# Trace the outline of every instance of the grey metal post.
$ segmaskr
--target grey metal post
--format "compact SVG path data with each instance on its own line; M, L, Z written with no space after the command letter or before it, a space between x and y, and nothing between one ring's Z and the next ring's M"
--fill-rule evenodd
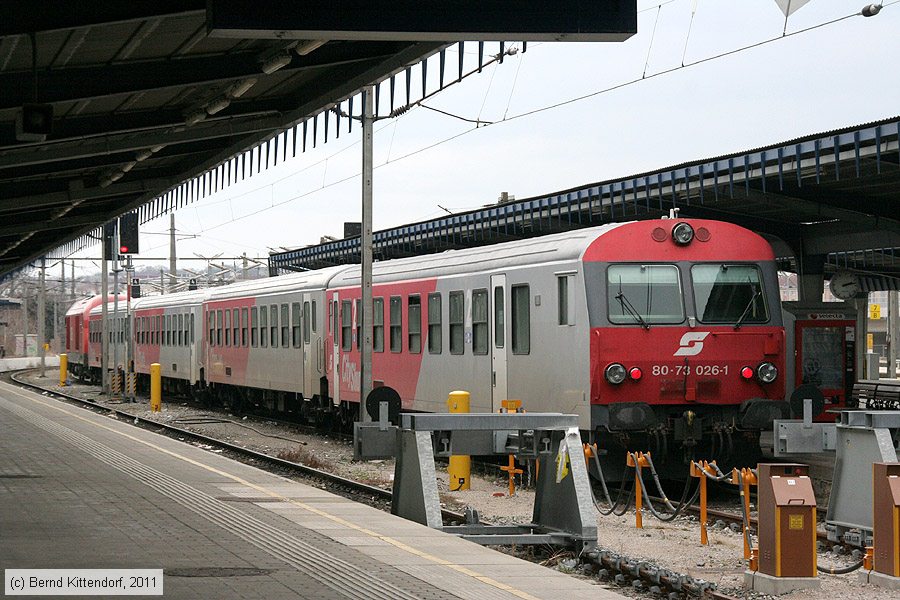
M21 304L23 319L23 352L22 356L27 357L28 355L27 349L28 325L28 294L23 281L22 292L22 304Z
M368 87L363 91L364 101L362 159L362 215L361 248L361 289L363 312L361 316L361 334L360 399L359 409L361 422L370 422L371 418L365 407L365 401L372 389L373 383L372 363L373 343L372 335L373 315L372 270L372 225L373 191L373 132L374 110L374 88Z
M71 279L70 283L71 287L71 300L74 302L76 296L75 277L75 261L73 260L71 264Z
M887 322L888 344L888 370L887 377L891 379L897 378L897 361L900 356L900 292L896 291L888 291L888 318Z
M117 232L114 246L113 269L114 276L113 295L113 341L113 371L118 376L119 371L118 367L119 353L119 340L120 330L118 301L119 297L119 273L120 271L118 259L118 251L119 245ZM121 392L121 380L119 383Z
M176 275L177 267L176 248L175 225L175 217L174 213L170 213L170 265L169 267L170 293L173 291L176 284Z
M37 325L37 343L39 344L40 368L40 378L45 377L45 333L46 301L45 294L46 296L45 276L46 260L44 256L41 258L40 281L40 286L38 300L38 308L36 317Z
M248 258L245 251L242 254L242 279L247 281L249 274L249 263Z
M127 255L125 269L126 277L126 287L127 291L126 300L126 315L125 319L126 323L125 348L126 355L125 360L126 367L124 371L129 374L133 372L134 340L134 332L128 327L131 323L131 287L133 280L134 269L131 255ZM131 393L131 388L124 388L124 396L134 401L134 397Z
M107 302L109 294L108 269L108 263L109 257L107 253L106 232L105 227L103 231L102 254L101 292L102 304L101 333L101 353L100 362L102 389L103 394L109 394L109 383L107 358L108 346L108 304Z

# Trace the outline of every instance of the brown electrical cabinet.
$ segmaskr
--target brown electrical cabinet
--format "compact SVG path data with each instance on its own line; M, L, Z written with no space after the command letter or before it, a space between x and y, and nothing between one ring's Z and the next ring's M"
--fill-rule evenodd
M776 577L816 577L816 502L806 464L758 464L758 504L759 572Z
M900 463L873 463L873 521L874 571L894 577L900 577Z

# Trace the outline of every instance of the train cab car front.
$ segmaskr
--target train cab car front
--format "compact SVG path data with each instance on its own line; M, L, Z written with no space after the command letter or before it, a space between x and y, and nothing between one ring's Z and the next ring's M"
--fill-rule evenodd
M633 223L600 237L584 255L591 325L590 333L592 426L600 440L611 438L631 450L645 450L655 446L676 444L688 454L723 455L739 445L731 437L744 436L758 447L758 433L788 409L784 399L784 332L780 313L777 274L771 246L759 236L736 225L710 221L674 219Z

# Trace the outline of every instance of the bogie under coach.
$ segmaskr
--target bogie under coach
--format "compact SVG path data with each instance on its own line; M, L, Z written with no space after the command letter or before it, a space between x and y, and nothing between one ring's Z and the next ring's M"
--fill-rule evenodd
M786 414L784 382L784 337L774 256L768 243L756 234L730 223L689 219L664 219L608 225L484 247L374 263L373 378L398 392L405 411L445 411L447 392L461 388L471 393L471 411L498 411L504 398L521 399L526 410L577 413L584 433L615 453L625 448L711 456L758 446L759 431ZM166 377L232 404L256 404L280 412L336 416L346 424L354 419L360 396L360 267L343 266L206 290L133 301L136 371L147 374L150 361L160 361ZM160 353L146 352L147 340L162 340ZM181 352L165 351L167 345L188 347Z

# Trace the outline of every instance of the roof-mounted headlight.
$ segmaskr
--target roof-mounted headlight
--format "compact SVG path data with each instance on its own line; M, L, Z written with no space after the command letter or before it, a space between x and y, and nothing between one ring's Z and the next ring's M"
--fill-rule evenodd
M672 231L672 236L675 243L681 245L687 245L694 239L694 231L690 224L684 222L676 224Z

